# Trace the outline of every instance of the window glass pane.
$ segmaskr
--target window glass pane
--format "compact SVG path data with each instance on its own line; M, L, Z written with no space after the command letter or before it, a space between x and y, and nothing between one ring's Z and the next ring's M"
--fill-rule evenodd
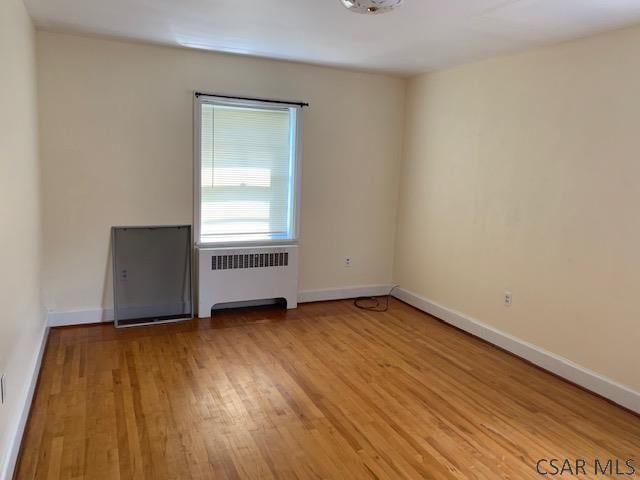
M294 156L295 112L288 108L267 109L203 103L201 107L201 209L200 230L202 243L272 239L288 239L292 237L293 160Z

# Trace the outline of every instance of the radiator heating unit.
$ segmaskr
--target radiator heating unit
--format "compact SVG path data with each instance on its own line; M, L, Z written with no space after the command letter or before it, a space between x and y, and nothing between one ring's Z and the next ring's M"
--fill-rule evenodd
M198 273L197 306L197 317L209 317L213 308L222 304L280 299L285 299L288 310L297 307L298 277L298 246L264 246L260 247L197 248Z

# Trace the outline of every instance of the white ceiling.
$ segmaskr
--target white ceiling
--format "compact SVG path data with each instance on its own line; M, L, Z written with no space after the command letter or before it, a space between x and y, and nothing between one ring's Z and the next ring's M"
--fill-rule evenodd
M338 0L24 0L37 26L47 29L104 35L159 43L370 70L408 74L428 71L502 53L524 49L535 45L560 41L640 22L640 0L406 0L400 9L383 15L369 16L352 13L343 8Z

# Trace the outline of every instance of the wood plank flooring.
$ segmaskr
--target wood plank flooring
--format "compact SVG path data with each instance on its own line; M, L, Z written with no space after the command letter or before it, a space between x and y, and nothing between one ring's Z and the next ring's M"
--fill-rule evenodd
M268 309L222 313L211 319L167 325L117 330L110 325L72 327L52 330L16 473L18 479L437 479L544 479L534 470L538 458L585 459L587 475L565 478L640 478L636 476L594 476L594 460L622 459L633 459L640 472L640 418L393 299L388 313L374 313L358 310L348 301L305 304L293 312Z

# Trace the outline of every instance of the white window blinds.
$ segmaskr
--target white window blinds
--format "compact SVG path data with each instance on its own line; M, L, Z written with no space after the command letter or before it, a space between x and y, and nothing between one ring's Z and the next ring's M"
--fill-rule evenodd
M297 108L285 106L270 106L249 101L229 103L203 100L199 102L200 130L200 156L199 175L200 179L199 232L201 244L268 241L295 239L296 150Z

